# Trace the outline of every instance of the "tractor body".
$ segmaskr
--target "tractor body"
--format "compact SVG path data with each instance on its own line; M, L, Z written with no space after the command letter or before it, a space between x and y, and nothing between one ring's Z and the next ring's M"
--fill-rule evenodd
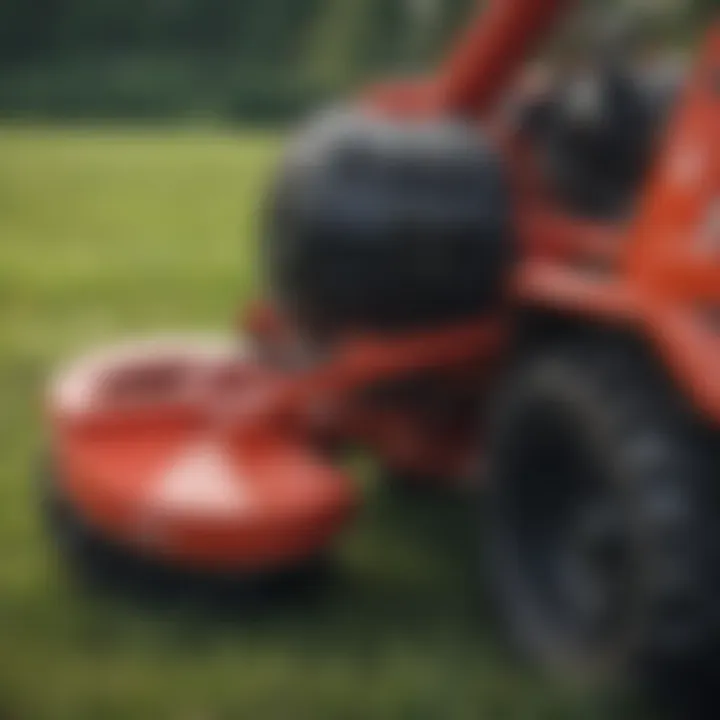
M365 447L394 473L441 484L488 489L494 580L510 627L539 661L584 671L659 658L677 661L704 652L717 627L712 611L715 556L712 439L720 421L720 112L720 25L710 27L674 106L631 137L591 147L586 163L601 162L601 181L577 171L573 163L587 148L588 123L604 133L609 115L567 120L562 95L536 97L514 90L521 66L567 4L558 0L498 0L474 23L435 79L374 87L351 110L364 119L351 129L339 171L335 142L310 149L309 169L285 170L295 205L276 224L291 227L275 262L277 292L243 315L242 332L250 341L241 354L235 344L213 353L205 342L158 343L100 354L73 364L52 383L49 406L54 493L87 533L178 568L214 573L267 573L323 555L359 501L346 472L336 467L331 449L350 442ZM439 190L423 202L399 178L423 187L416 174L389 176L403 164L416 130L437 139L448 117L462 122L463 139L439 142L442 163L419 158ZM371 180L368 158L385 142L385 184ZM621 131L644 114L634 100L616 117ZM462 257L477 278L490 268L493 276L465 289ZM435 274L427 281L427 265L411 266L422 247ZM452 204L468 188L483 196L466 204ZM394 276L375 272L380 261L401 266ZM476 254L472 239L481 234L488 250ZM432 284L450 266L450 286ZM539 129L530 118L547 108ZM448 259L449 237L460 254ZM469 128L483 141L467 141Z

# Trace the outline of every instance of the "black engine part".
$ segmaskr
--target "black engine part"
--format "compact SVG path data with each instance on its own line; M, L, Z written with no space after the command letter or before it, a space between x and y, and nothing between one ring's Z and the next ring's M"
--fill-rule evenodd
M610 65L562 82L549 97L528 108L524 120L540 154L544 168L559 198L572 210L591 217L612 218L623 216L632 210L648 170L676 94L676 78L672 76L646 78L627 68Z
M325 114L305 128L291 147L271 195L266 243L271 289L276 299L306 332L330 336L342 329L390 330L445 322L487 312L498 300L512 256L509 197L497 155L476 127L456 121L396 121L356 111L338 110Z

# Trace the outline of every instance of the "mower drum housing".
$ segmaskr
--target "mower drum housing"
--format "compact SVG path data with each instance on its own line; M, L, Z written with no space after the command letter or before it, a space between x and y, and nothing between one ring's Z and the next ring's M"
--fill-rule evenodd
M513 254L509 199L501 165L491 144L473 124L449 119L405 121L376 117L355 107L354 111L330 111L308 125L290 149L271 197L266 241L271 283L286 312L295 316L303 330L329 332L347 328L378 330L425 326L483 314L496 304Z

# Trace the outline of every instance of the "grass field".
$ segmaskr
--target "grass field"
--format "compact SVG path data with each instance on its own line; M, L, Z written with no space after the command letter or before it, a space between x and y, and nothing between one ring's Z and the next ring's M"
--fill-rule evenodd
M39 409L44 375L57 360L95 343L154 328L227 328L237 306L257 287L254 253L257 204L279 142L261 133L213 134L197 131L81 131L4 128L0 138L0 720L233 719L282 720L400 718L404 720L482 718L489 720L618 717L619 708L550 688L506 658L496 639L493 625L468 578L472 575L474 553L463 506L457 500L398 496L367 482L367 504L342 544L339 583L315 606L218 618L198 607L139 608L124 600L92 597L74 590L49 552L37 513L32 473L43 435Z

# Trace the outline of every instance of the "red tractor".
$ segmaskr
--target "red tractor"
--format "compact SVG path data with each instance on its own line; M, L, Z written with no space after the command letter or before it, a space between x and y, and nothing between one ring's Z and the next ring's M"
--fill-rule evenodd
M67 548L102 565L112 554L207 576L269 576L306 566L325 553L358 502L351 482L334 461L336 449L349 440L367 448L394 474L481 491L485 507L476 524L488 551L490 579L505 623L526 651L545 666L594 676L608 669L684 663L713 653L718 639L717 435L720 407L720 24L710 24L691 70L677 83L649 84L619 46L607 44L588 61L538 86L521 67L567 6L562 0L496 0L475 20L437 75L423 82L389 84L309 123L292 145L269 197L265 243L269 293L244 319L244 345L160 340L97 353L60 372L49 393L53 472L47 497Z

